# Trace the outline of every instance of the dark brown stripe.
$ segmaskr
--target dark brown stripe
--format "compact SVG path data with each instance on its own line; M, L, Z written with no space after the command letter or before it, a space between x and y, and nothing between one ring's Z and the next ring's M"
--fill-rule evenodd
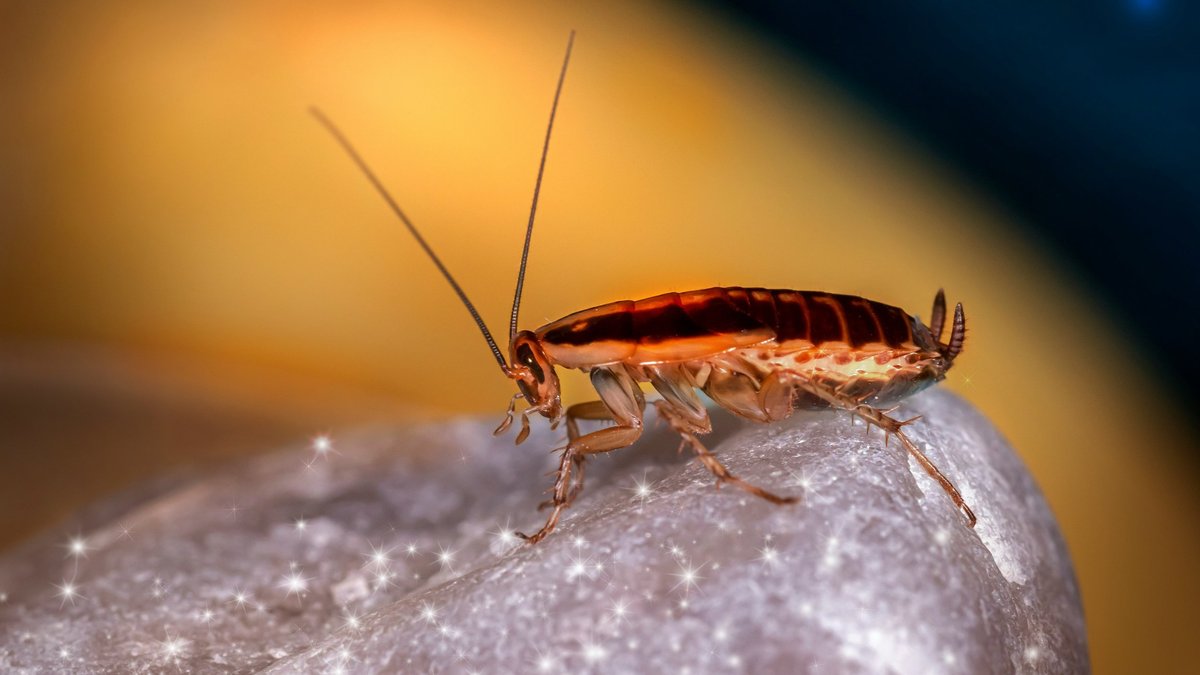
M820 293L806 293L807 306L809 310L810 326L809 340L816 346L826 342L841 341L845 340L841 321L835 308L836 302L828 294Z
M665 303L652 308L638 308L632 313L633 333L639 343L657 343L676 338L688 338L706 336L712 333L692 320L680 305L678 294L669 294L673 296Z
M746 289L738 287L729 287L724 289L726 296L736 308L747 316L752 316L750 297L749 293Z
M883 331L884 340L891 348L899 347L912 339L911 326L909 316L898 308L873 301L869 301Z
M703 328L710 334L739 334L762 329L764 325L741 310L723 289L711 289L694 294L690 293L681 296L681 307L695 324Z
M625 309L615 309L610 312L583 319L573 324L548 331L541 339L552 344L578 346L606 340L627 341L634 339L633 313ZM633 308L633 302L620 303L628 308Z
M808 338L808 325L807 310L802 293L792 291L783 290L774 292L776 303L777 322L775 329L777 339L781 342L789 340Z
M839 304L846 326L846 341L851 347L856 348L868 343L879 342L881 338L878 326L866 301L857 296L836 295L832 296Z
M868 343L882 341L894 348L913 341L911 318L899 308L853 296L801 291L730 287L709 289L656 299L651 308L644 301L612 303L606 312L591 315L547 332L542 339L551 344L578 346L604 341L636 341L644 343L660 343L671 339L742 333L764 329L772 330L779 341L806 339L815 344L844 341L855 347Z
M761 324L773 330L778 325L777 314L772 291L761 288L747 289L750 294L752 317Z

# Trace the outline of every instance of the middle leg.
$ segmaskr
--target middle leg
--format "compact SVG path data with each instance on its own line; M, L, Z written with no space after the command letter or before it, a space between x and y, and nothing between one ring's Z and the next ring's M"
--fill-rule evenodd
M696 435L711 433L711 421L707 411L700 402L684 369L678 365L656 367L648 370L652 386L662 395L664 399L654 402L659 413L681 437L681 449L686 444L696 452L697 457L718 480L718 486L723 483L730 483L754 495L776 504L789 504L799 501L794 497L782 497L743 480L730 472L717 457L700 442Z

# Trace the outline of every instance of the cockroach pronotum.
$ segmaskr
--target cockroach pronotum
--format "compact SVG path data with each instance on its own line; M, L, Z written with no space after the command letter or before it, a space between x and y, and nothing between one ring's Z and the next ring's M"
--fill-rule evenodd
M509 356L506 360L474 305L349 141L317 108L311 111L354 161L440 271L473 318L505 376L515 381L518 389L496 434L502 434L513 422L517 402L523 398L529 406L519 413L522 427L515 440L520 445L529 435L529 417L536 413L549 419L554 429L565 416L568 440L561 453L551 498L541 505L553 508L541 530L521 537L533 544L547 536L582 489L584 467L588 456L630 446L641 436L646 402L639 383L648 383L661 397L653 402L659 414L681 437L680 450L689 445L720 485L727 482L774 504L795 503L795 497L782 497L735 477L696 437L711 431L710 416L694 390L698 389L731 413L763 424L783 420L796 408L847 410L895 437L941 487L974 527L976 518L955 487L904 433L903 427L919 419L896 420L887 406L942 379L964 346L965 320L961 302L955 307L949 343L940 342L946 316L945 295L937 291L929 327L900 309L860 297L822 292L732 287L719 287L609 303L583 310L533 330L518 330L518 316L535 215L553 126L574 39L572 31L557 83L539 165L511 311ZM562 407L556 365L588 372L600 400ZM613 425L581 435L578 420L610 421Z

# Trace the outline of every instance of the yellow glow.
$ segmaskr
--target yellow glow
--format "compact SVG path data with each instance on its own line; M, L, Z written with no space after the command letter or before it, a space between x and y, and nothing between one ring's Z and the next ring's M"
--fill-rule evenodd
M322 385L255 399L314 410L298 391L359 391L400 409L499 414L513 392L462 307L348 160L304 111L319 104L353 139L489 320L502 334L548 107L568 29L579 33L549 160L522 315L529 328L606 301L719 285L812 289L860 295L922 314L938 286L965 304L972 332L947 384L977 405L1019 449L1059 516L1078 567L1097 672L1180 672L1193 665L1200 513L1179 410L1084 288L1053 260L1019 237L1006 214L822 81L736 29L674 5L521 3L104 3L16 3L5 11L10 27L0 94L12 140L0 158L0 172L9 177L0 272L0 330L8 342L108 344L129 351L172 355L176 363L225 364L194 377L227 396L241 367ZM81 470L76 482L31 479L12 465L0 470L0 492L34 503L68 504L101 475ZM113 458L106 490L168 464L194 460L182 451L153 463ZM348 406L341 395L324 398L346 424L387 417L384 405ZM564 403L590 399L585 378L567 374Z

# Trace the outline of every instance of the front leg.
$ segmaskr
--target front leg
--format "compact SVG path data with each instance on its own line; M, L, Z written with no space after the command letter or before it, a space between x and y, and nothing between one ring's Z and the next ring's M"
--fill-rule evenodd
M573 442L581 437L577 420L590 420L609 421L613 420L611 413L602 401L597 400L571 405L565 412L569 442ZM584 487L584 472L586 461L586 455L576 454L573 459L575 474L574 484L569 491L565 508L568 508ZM537 506L541 510L554 505L554 499L548 499Z
M579 436L577 425L572 432L573 420L568 417L568 432L572 437L562 452L550 503L553 509L546 522L540 530L532 535L517 534L530 543L537 543L554 529L563 510L567 508L578 492L570 489L572 468L578 462L582 462L587 455L615 450L632 444L642 435L644 400L636 383L622 367L593 369L591 379L610 418L615 421L617 425ZM595 413L595 407L585 407L582 411Z

